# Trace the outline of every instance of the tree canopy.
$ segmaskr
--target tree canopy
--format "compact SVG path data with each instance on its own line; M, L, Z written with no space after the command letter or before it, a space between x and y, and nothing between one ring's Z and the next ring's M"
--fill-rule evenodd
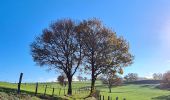
M71 86L72 82L72 78L81 64L85 64L84 70L88 72L91 72L91 94L93 93L96 79L98 75L105 73L109 70L115 73L118 72L122 74L123 74L123 67L130 66L128 65L132 64L133 56L129 51L129 45L127 41L122 37L118 37L114 31L113 31L109 28L103 25L103 23L99 20L95 18L92 19L84 20L79 23L77 23L71 19L67 19L59 20L51 24L50 27L43 30L42 35L38 36L35 40L31 45L31 53L34 60L38 65L43 66L48 66L49 69L53 69L63 71L67 77L68 81L68 95L72 95L72 88Z
M121 73L123 73L122 67L128 66L128 65L132 64L133 56L130 54L129 49L129 45L127 41L121 37L117 37L115 32L103 25L101 21L95 18L91 19L82 21L78 27L78 33L81 34L82 40L82 46L85 58L85 62L87 62L85 69L87 71L91 71L91 80L92 78L91 87L91 94L93 93L94 89L95 81L98 75L99 75L106 72L107 70L111 70L116 72L118 71Z
M74 75L78 68L81 63L82 59L82 47L80 43L80 37L77 33L76 31L77 23L70 19L62 19L64 20L59 20L51 24L50 27L43 30L42 35L38 36L35 40L31 45L31 50L32 56L34 60L38 65L42 66L46 65L50 69L60 70L64 72L68 79L68 84L69 88L68 89L68 93L69 95L72 94L71 84L73 75Z

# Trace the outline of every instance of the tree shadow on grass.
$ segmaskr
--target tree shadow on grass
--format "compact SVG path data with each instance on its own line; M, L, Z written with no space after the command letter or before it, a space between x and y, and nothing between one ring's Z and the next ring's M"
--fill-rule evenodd
M103 88L107 87L107 85L96 85L95 88ZM78 89L83 89L87 88L90 89L92 87L90 86L85 86Z
M131 91L122 91L124 92L114 91L114 90L110 92L108 91L110 90L100 90L100 92L104 92L111 93L126 93L135 92L133 90Z
M141 85L143 86L139 86L142 87L151 87L151 85Z
M157 88L158 86L159 85L151 84L145 84L147 85L142 85L139 87L146 88Z
M17 92L17 90L15 89L10 88L0 87L0 92L4 92L8 94L13 94Z
M44 97L44 94L41 94L39 93L35 96L41 99L48 100L68 100L66 99L62 99L64 98L53 96L55 97L53 97L49 95L45 95ZM3 92L9 94L17 95L17 89L9 88L4 87L0 87L0 92ZM34 92L27 91L23 90L21 90L21 94L19 95L29 95L34 96L35 95Z
M105 85L96 85L95 88L108 88L108 85L104 84ZM123 84L121 85L112 87L114 88L118 87L127 86L127 84Z
M170 95L161 95L163 96L153 97L152 100L170 100Z

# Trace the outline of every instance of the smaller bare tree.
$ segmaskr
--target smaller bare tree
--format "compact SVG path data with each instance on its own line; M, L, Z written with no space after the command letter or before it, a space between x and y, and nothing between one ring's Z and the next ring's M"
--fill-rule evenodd
M161 82L161 86L160 84L161 88L170 88L170 71L169 71L165 73L164 72L163 77Z
M137 73L130 73L128 74L123 78L128 82L136 81L138 78L138 77Z
M115 72L109 72L105 75L107 76L102 76L104 77L100 78L103 84L107 85L109 89L109 93L111 93L111 91L112 87L116 86L120 86L121 85L123 81L122 78L120 78L117 74L116 76Z
M79 75L78 74L77 78L79 81L83 81L83 77Z
M87 77L84 77L84 81L87 81Z
M65 87L67 84L67 79L65 75L63 74L61 75L59 75L57 79L57 80L60 85Z

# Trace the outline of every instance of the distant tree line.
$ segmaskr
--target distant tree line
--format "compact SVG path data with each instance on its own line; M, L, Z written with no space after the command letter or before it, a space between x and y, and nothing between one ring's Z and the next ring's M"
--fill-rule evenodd
M130 82L138 80L138 74L136 73L128 73L128 74L124 76L124 79L128 82Z
M159 73L154 73L153 75L153 79L156 80L162 80L163 76L163 74Z

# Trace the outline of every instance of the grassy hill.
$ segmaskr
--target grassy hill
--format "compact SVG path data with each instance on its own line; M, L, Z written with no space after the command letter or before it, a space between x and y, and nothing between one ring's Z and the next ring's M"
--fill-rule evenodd
M17 97L22 99L25 95L25 98L30 98L33 100L46 99L50 99L51 97L53 88L55 88L54 94L56 98L54 99L61 98L72 100L78 100L82 99L88 95L89 93L89 91L87 87L90 87L90 82L73 82L73 95L72 97L64 96L64 88L59 85L60 84L54 83L39 83L38 90L38 96L36 97L34 96L35 88L35 83L30 83L22 84L21 86L22 94L21 98L20 96L15 96L16 94L17 84L2 82L0 82L0 97L1 99L2 95L8 96L8 98L12 97ZM161 90L157 88L156 89L156 84L126 84L122 86L112 88L112 93L108 93L109 90L108 90L107 86L102 85L101 82L98 81L96 84L96 88L101 91L100 94L105 96L105 100L107 100L107 96L110 96L115 99L118 95L119 99L119 100L123 100L123 98L126 98L126 100L170 100L170 91L165 90ZM46 84L47 86L46 96L42 96L44 95L45 88ZM67 87L65 90L65 95L67 91ZM12 99L10 100L15 100L13 99ZM61 92L60 90L61 88ZM60 91L60 95L59 93ZM10 99L6 99L8 100Z

